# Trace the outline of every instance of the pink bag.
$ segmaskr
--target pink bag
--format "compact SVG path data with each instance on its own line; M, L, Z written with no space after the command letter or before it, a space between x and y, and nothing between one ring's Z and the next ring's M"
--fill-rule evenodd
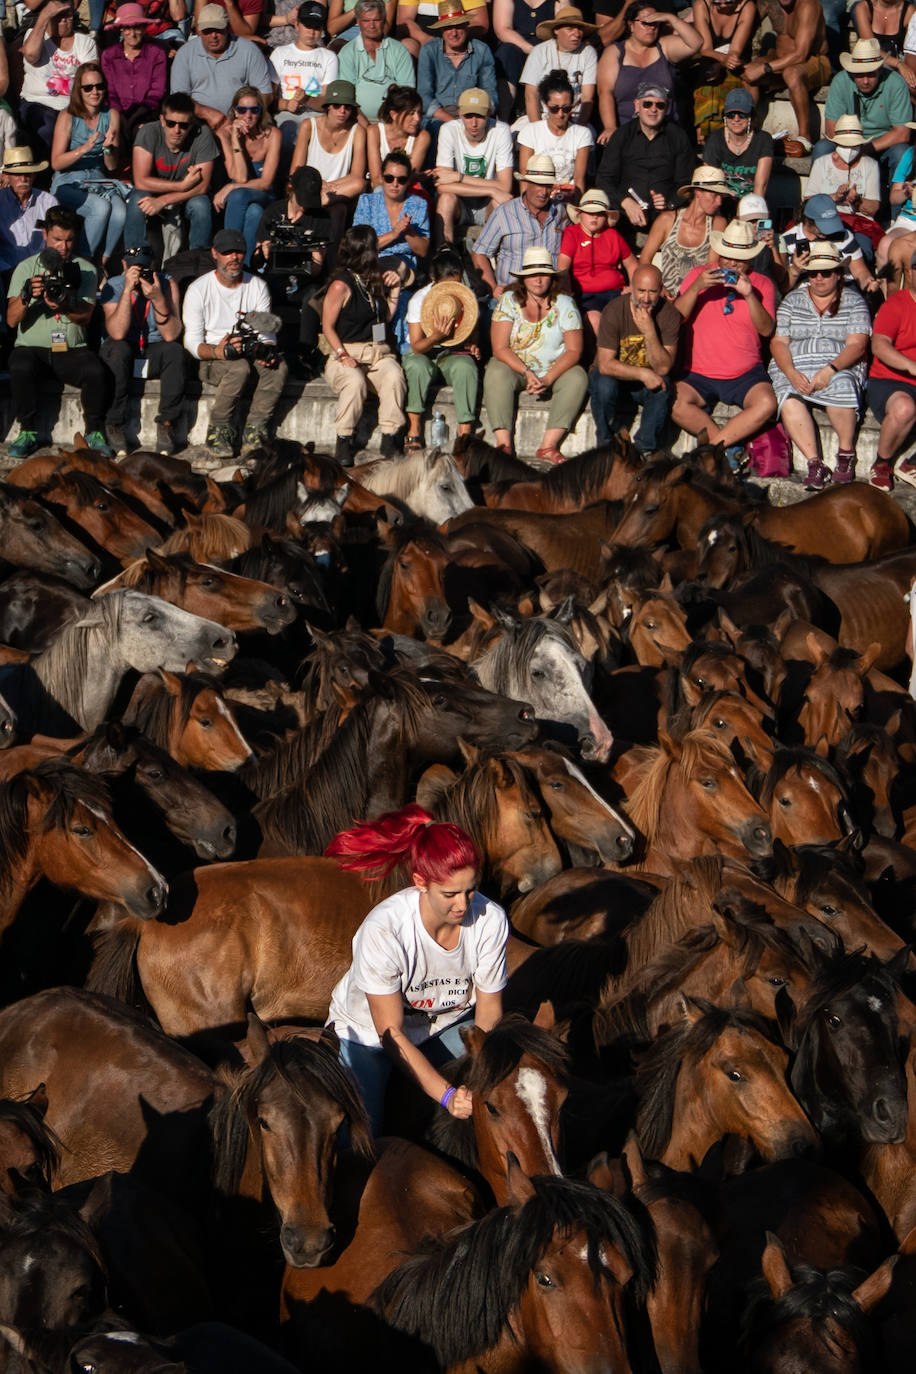
M792 444L781 422L777 422L748 441L747 448L751 468L754 474L761 477L789 477L791 470Z

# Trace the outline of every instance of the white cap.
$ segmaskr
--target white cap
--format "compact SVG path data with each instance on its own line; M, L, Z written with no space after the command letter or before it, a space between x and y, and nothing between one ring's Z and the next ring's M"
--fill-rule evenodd
M737 210L737 218L743 220L755 220L769 217L770 213L765 198L757 194L748 194L738 199Z

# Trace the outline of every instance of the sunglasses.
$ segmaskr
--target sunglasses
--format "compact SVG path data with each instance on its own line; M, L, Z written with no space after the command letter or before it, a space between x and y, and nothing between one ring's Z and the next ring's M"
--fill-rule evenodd
M179 120L173 119L163 116L163 122L165 126L170 129L177 129L185 131L191 129L191 123Z
M260 115L261 111L261 107L257 105L237 105L235 108L236 113L241 115L248 114Z
M734 309L734 304L737 294L734 290L728 290L723 305L723 315L730 315Z
M387 183L401 184L406 185L409 179L407 176L400 176L389 173L383 173L382 180Z
M572 110L572 105L549 105L546 107L549 112L556 113L562 113L571 114Z
M642 109L647 109L666 110L668 102L666 101L654 100L641 100Z
M725 112L725 119L749 119L750 115L742 111L733 110Z
M102 81L97 83L84 83L81 88L84 92L95 91L104 91L106 88L106 84Z
M343 109L350 110L356 107L344 102L329 102L328 108L335 109Z
M810 277L831 277L836 273L838 269L834 268L828 269L812 269L808 270L807 275Z
M225 32L225 29L221 28L207 28L209 29L200 30L201 35L206 35L221 34Z

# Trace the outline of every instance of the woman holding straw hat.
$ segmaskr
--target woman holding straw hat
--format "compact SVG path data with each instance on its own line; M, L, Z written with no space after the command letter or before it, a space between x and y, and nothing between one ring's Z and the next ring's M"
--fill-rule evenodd
M817 429L809 407L823 407L839 441L833 482L852 482L855 471L855 433L862 400L871 323L869 311L857 288L845 285L845 263L837 246L828 240L813 243L799 286L789 292L778 308L776 330L771 340L771 360L769 371L784 428L807 462L807 489L819 491L832 477L820 455Z
M662 273L664 291L670 300L675 298L684 279L692 268L706 264L709 260L711 232L724 230L727 221L719 212L724 197L732 194L719 169L700 165L694 172L689 185L679 187L678 195L690 198L685 209L662 211L654 221L639 257L640 265L650 265L660 255L658 265Z
M492 318L491 335L492 357L486 368L484 383L484 402L497 445L504 451L512 453L516 397L523 389L532 397L550 402L546 429L536 457L556 465L566 460L558 447L566 433L573 427L587 390L587 375L579 364L583 343L581 317L572 297L560 291L559 273L547 248L535 247L525 250L522 267L513 273L518 283L502 294Z
M558 272L569 275L574 285L580 310L586 315L593 332L597 334L601 311L608 302L619 296L636 269L637 263L627 242L611 225L608 197L601 189L593 189L585 192L577 206L567 205L567 214L572 222L563 232L557 264Z
M409 303L406 316L410 347L401 360L407 383L406 407L408 423L405 450L409 453L423 449L422 420L429 389L437 373L446 384L452 387L459 435L469 435L472 431L478 402L480 350L477 341L478 304L475 295L462 283L463 259L453 247L445 246L437 253L430 264L432 283L414 294Z

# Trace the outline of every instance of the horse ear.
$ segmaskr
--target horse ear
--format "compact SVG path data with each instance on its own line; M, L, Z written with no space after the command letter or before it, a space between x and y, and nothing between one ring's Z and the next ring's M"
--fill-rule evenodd
M330 636L306 620L305 627L316 649L320 647L329 650L333 649L333 643Z
M602 1151L591 1160L586 1169L586 1180L594 1186L611 1194L621 1200L627 1195L627 1183L619 1161L610 1160L606 1151Z
M483 607L471 597L468 597L468 608L473 619L486 630L492 629L495 623L494 618L490 611Z
M514 630L519 622L509 612L499 607L494 607L491 613L493 618L493 623L497 624L506 630Z
M170 572L170 566L166 558L158 553L152 548L148 546L145 557L147 566L150 570L164 574Z
M630 1185L633 1192L648 1181L644 1158L641 1151L635 1131L631 1131L626 1140L622 1152L622 1159L626 1164L630 1177Z
M598 616L607 612L608 608L608 588L606 587L598 592L587 608L592 615Z
M46 1084L42 1082L23 1100L38 1113L41 1118L44 1118L48 1110L49 1102Z
M340 1044L340 1040L335 1028L335 1024L333 1022L323 1027L317 1043L324 1046L332 1052L335 1057L339 1056Z
M684 994L680 994L676 1003L677 1007L681 1014L683 1020L690 1026L696 1025L707 1013L710 1008L709 1004Z
M718 614L718 622L719 626L733 646L736 648L742 632L735 624L724 608L719 607Z
M521 598L517 604L517 608L520 614L527 618L537 614L538 608L535 604L534 599L531 593L526 593ZM540 609L544 609L542 600L540 603Z
M540 1004L533 1020L534 1025L546 1031L554 1031L556 1024L555 1010L552 1001L544 1000Z
M24 1334L16 1328L4 1323L0 1323L0 1334L14 1352L24 1359L30 1361L30 1367L35 1367L34 1355L26 1340ZM38 1368L43 1369L44 1365L37 1365ZM79 434L76 438L82 438Z
M778 642L781 642L795 618L790 608L786 608L777 618L772 627L772 631Z
M510 1202L520 1207L530 1200L535 1196L535 1191L530 1179L523 1171L515 1154L511 1151L507 1151L506 1156L508 1194Z
M486 1032L474 1024L461 1026L459 1033L467 1054L470 1058L475 1059L483 1048L486 1038Z
M246 1040L252 1058L252 1062L256 1064L263 1063L270 1055L270 1043L266 1027L254 1011L250 1011L247 1018L248 1030Z
M361 632L362 627L359 621L355 616L351 614L347 618L344 628L348 633L356 633Z
M685 700L689 706L694 707L699 704L703 694L703 689L699 688L691 679L682 674L680 678L681 692Z
M669 757L676 759L680 757L682 750L681 743L678 741L665 730L660 728L658 731L658 741L660 746Z
M659 584L658 590L662 592L673 592L674 586L671 576L670 571L666 570Z
M179 676L163 668L157 670L160 679L167 693L172 696L179 696L181 691L181 681Z
M552 614L552 619L560 624L569 624L573 618L575 611L575 597L573 593L570 593L554 606Z
M479 759L481 750L475 745L463 737L458 737L458 746L466 767L472 767Z
M897 1263L900 1257L899 1253L886 1258L850 1295L863 1312L867 1314L883 1300L889 1290ZM905 1243L910 1239L912 1232L907 1237Z
M74 435L73 447L76 451L89 449L89 445L85 437L82 432L77 431Z
M92 628L104 624L104 614L100 602L95 602L90 604L83 616L75 623L74 628Z
M856 666L860 677L865 677L874 664L881 652L881 644L877 642L872 642L860 656Z
M436 764L426 769L417 783L415 800L424 810L434 813L437 806L457 780L457 775L446 765Z
M815 742L813 746L814 752L825 759L829 759L830 747L830 743L826 733L822 733Z
M805 642L808 652L810 662L814 665L815 669L819 667L827 661L828 655L824 646L818 635L810 630L805 637Z
M782 1242L774 1233L766 1231L766 1243L761 1260L762 1272L774 1301L781 1299L793 1286L791 1274Z

